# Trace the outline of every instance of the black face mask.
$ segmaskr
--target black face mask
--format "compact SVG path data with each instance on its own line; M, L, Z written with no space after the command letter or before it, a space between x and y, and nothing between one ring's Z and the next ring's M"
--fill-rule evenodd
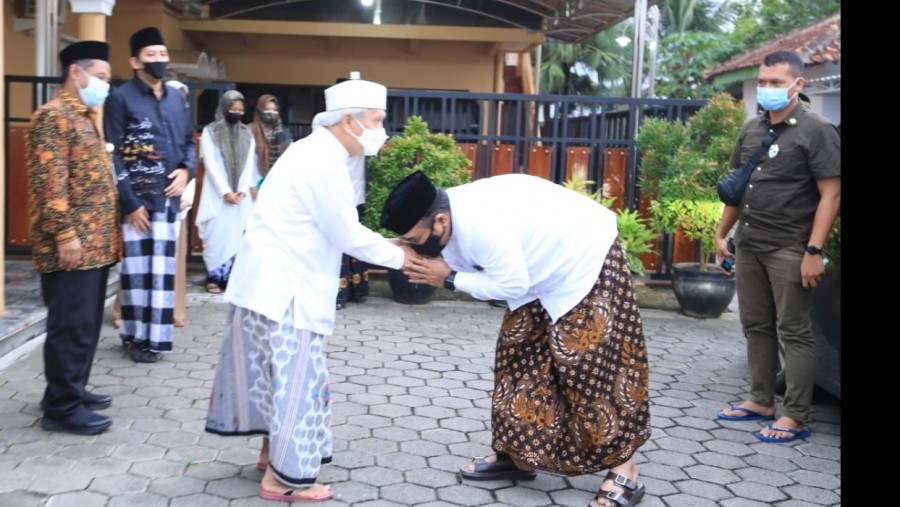
M432 233L431 233L424 244L412 244L411 247L415 252L421 255L429 257L437 257L444 248L444 245L440 245L441 237Z
M226 113L224 117L225 121L230 124L234 124L238 123L241 119L243 115L241 113L227 112Z
M279 114L280 113L276 112L267 111L262 113L262 118L263 122L272 125L276 124L280 118L279 119Z
M144 72L153 77L157 79L162 79L166 75L169 62L163 61L158 61L156 62L142 62Z

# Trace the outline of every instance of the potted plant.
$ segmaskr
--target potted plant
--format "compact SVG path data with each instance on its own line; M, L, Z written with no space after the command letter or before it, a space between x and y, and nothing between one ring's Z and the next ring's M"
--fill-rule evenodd
M468 168L472 163L457 146L454 139L448 135L431 133L426 122L420 116L412 116L407 121L403 134L392 137L377 155L369 160L367 167L368 187L366 195L366 210L362 220L363 224L386 237L396 237L395 233L380 226L381 213L386 199L393 188L408 175L419 170L423 171L436 186L446 188L460 185L469 182L471 178ZM427 302L434 293L434 287L409 283L402 271L388 269L389 281L396 301L407 304L422 304Z
M718 94L688 122L647 119L635 140L642 157L641 191L650 191L655 197L650 206L654 224L660 232L671 234L679 233L699 245L699 258L697 262L677 263L672 266L674 291L683 311L689 315L701 318L716 318L723 312L733 298L736 286L733 277L709 262L715 251L714 237L723 207L716 193L716 183L731 171L730 160L734 145L746 117L744 107L726 94Z

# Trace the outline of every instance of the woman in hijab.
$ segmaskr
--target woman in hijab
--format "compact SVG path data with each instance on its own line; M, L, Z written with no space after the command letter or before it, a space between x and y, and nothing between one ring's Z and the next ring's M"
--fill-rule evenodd
M262 179L258 181L260 185L268 172L274 165L277 160L293 141L290 132L283 127L279 111L279 104L277 98L270 94L264 94L258 99L254 118L250 126L256 143L257 169ZM255 200L257 188L252 188L251 192Z
M254 139L249 128L240 122L245 110L244 96L234 89L223 93L216 114L216 120L204 128L201 140L201 153L205 169L196 223L203 246L203 257L208 271L206 290L211 293L221 293L226 287L235 256L248 218L252 208L252 200L246 197L259 180Z

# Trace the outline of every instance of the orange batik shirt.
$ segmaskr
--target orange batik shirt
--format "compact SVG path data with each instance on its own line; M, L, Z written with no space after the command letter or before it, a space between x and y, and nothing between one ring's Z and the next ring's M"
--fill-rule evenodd
M92 118L91 113L79 99L62 91L57 98L43 105L34 113L27 139L26 153L28 169L31 236L35 270L44 273L60 271L57 255L57 246L79 238L82 246L82 264L77 268L83 270L105 267L121 260L122 244L118 195L110 156Z

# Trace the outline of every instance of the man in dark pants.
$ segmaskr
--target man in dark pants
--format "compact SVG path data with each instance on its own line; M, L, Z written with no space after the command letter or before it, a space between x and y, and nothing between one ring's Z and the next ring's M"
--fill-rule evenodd
M751 158L771 129L783 124L781 133L759 160L738 206L726 206L716 234L717 252L720 257L728 256L725 236L737 222L735 263L741 323L747 340L747 354L751 377L749 398L742 403L720 411L717 417L724 420L773 421L755 435L765 442L784 443L808 437L811 431L806 427L813 396L816 361L815 341L810 320L811 291L819 282L824 272L822 249L840 206L841 140L836 128L824 118L809 111L801 101L804 62L795 52L779 51L766 56L759 70L757 98L765 112L747 123L741 133L731 161L733 167L739 167ZM775 421L775 381L778 364L778 335L784 344L786 385L783 414Z
M110 158L94 119L92 108L100 106L107 96L111 76L108 45L102 42L85 41L68 46L60 54L65 81L58 97L43 105L34 114L26 143L28 167L32 249L35 269L40 273L43 299L48 309L44 361L47 386L41 405L44 410L41 427L47 430L89 435L100 433L113 424L110 418L93 412L111 406L111 397L89 392L86 387L100 334L109 267L120 260L122 247L118 197Z

